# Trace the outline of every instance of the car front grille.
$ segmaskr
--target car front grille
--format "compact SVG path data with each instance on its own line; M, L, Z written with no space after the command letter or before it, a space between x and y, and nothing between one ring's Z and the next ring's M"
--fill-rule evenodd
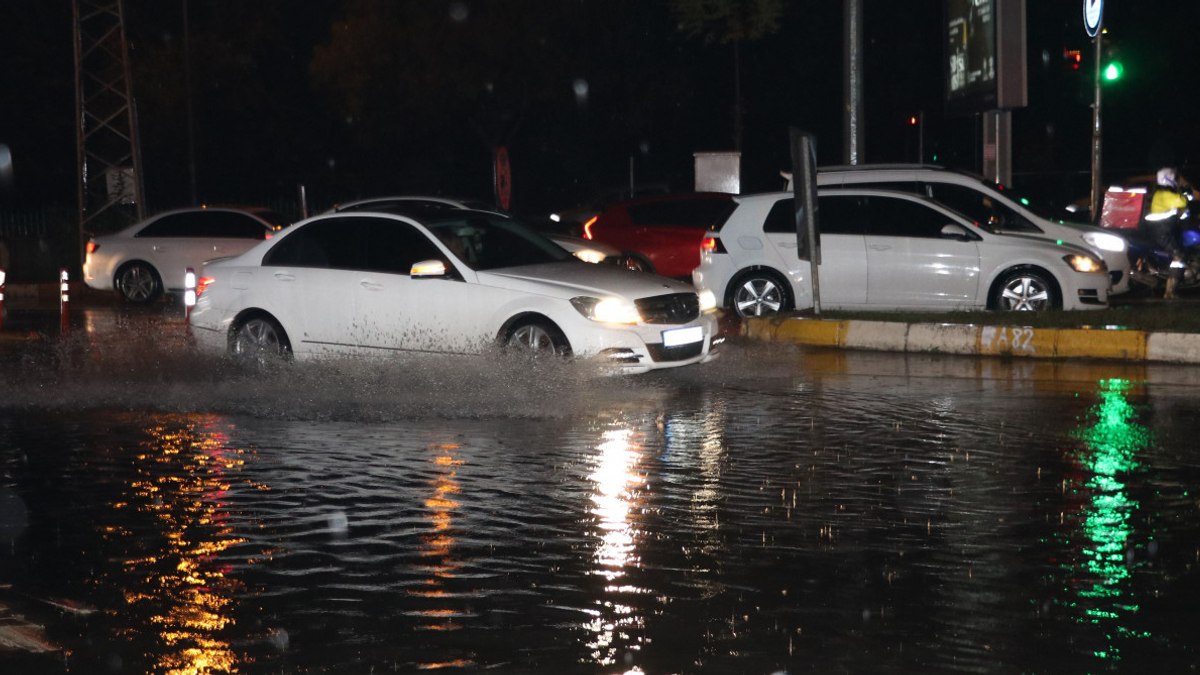
M700 316L698 296L694 293L676 293L639 299L635 303L644 322L651 324L680 324L692 321Z
M693 358L699 356L703 353L704 341L672 347L665 347L660 344L650 344L646 346L652 360L656 362L668 362L679 361Z

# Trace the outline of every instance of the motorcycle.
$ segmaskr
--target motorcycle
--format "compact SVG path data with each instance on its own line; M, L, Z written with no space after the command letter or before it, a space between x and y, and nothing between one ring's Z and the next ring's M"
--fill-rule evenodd
M1136 185L1129 187L1112 187L1106 192L1101 223L1102 227L1121 230L1128 243L1128 254L1131 262L1130 281L1157 291L1162 291L1171 272L1172 256L1154 243L1153 237L1146 235L1146 211L1150 201L1145 197L1153 192L1153 185ZM1186 193L1188 204L1177 223L1183 252L1183 274L1176 289L1200 288L1200 215L1197 201L1193 199L1193 191L1189 188Z
M1171 256L1167 252L1157 248L1146 239L1136 236L1127 236L1129 244L1129 255L1132 263L1130 272L1132 281L1156 290L1162 290L1170 274ZM1185 221L1181 233L1183 248L1183 275L1178 284L1177 289L1183 289L1200 287L1200 230L1194 222Z

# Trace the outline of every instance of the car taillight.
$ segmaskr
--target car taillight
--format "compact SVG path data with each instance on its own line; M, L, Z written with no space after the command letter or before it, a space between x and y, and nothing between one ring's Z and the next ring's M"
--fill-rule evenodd
M720 238L712 234L706 234L702 240L701 249L702 253L725 253L727 252L720 239Z
M593 216L583 224L583 238L590 240L594 240L594 237L591 231L591 228L595 223L598 219L598 216Z
M196 294L197 298L203 294L209 285L215 282L215 278L210 276L200 276L196 282Z
M86 245L86 254L90 255L91 254L98 250L99 246L94 240L89 240Z

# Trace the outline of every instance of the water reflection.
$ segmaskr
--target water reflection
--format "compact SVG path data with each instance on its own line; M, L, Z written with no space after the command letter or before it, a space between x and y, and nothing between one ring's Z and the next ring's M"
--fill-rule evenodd
M641 649L645 619L625 597L645 593L644 589L624 582L627 569L638 564L637 543L639 528L634 512L639 500L638 492L645 482L645 477L637 472L643 447L635 441L632 429L625 428L606 431L597 449L592 472L589 477L593 484L590 513L596 517L599 541L593 556L595 567L592 573L606 579L603 594L585 627L590 636L587 646L594 662L605 667L618 663L618 657Z
M1083 470L1082 475L1068 479L1070 491L1086 499L1078 522L1081 532L1079 557L1068 566L1074 595L1075 621L1096 627L1102 644L1093 651L1094 657L1107 662L1121 661L1121 639L1149 636L1131 627L1134 618L1141 610L1132 587L1132 575L1137 566L1134 556L1134 527L1132 521L1140 505L1131 495L1127 483L1129 476L1140 469L1137 455L1152 444L1150 433L1136 421L1137 412L1126 397L1133 385L1126 379L1104 379L1099 382L1099 401L1089 412L1089 424L1077 430L1077 435L1086 444L1078 460Z
M104 538L115 547L142 546L142 550L133 550L123 566L127 577L125 603L133 616L147 616L145 624L156 628L162 648L155 651L154 672L177 674L237 671L242 660L224 636L234 627L235 600L242 586L221 556L246 539L236 535L228 517L226 498L230 484L244 463L243 450L227 448L227 439L216 416L161 418L158 424L145 430L147 437L135 458L135 474L124 500L113 503L113 521L104 528ZM160 538L128 531L128 523L141 521L146 515L155 520Z
M461 618L462 612L447 604L454 596L446 587L457 575L462 563L455 558L455 516L461 505L457 498L461 491L456 469L465 462L456 455L461 449L458 443L439 443L429 447L433 454L430 460L435 470L431 482L432 493L424 503L430 525L428 531L421 536L420 564L427 576L421 585L411 594L433 601L433 606L414 612L421 619L417 630L438 631L456 631L462 629ZM423 662L419 667L424 670L472 666L473 662L463 659Z

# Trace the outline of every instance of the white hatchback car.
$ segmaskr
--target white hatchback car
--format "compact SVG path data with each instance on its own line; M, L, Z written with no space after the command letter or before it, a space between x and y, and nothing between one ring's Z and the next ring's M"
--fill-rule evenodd
M451 210L419 219L391 213L353 211L320 215L292 226L285 233L237 257L212 263L204 268L190 322L197 344L254 365L268 360L351 354L385 354L401 352L480 353L492 345L596 358L621 372L634 373L709 361L720 341L712 295L698 292L688 284L608 266L586 264L516 220L494 212Z
M1009 188L980 176L932 165L904 164L864 164L849 166L827 166L818 168L817 185L821 188L849 187L894 190L920 194L939 202L975 220L992 232L1021 234L1070 243L1087 248L1106 263L1112 282L1112 295L1129 291L1131 266L1128 254L1128 242L1118 234L1102 228L1086 224L1064 222L1037 211L1030 200L1022 197Z
M880 190L847 189L818 191L821 264L818 268L821 307L878 310L955 310L989 308L1005 310L1099 309L1107 306L1110 283L1103 262L1082 247L1032 237L994 234L942 205L915 194ZM737 208L719 229L705 237L700 265L693 274L695 287L713 292L720 306L730 308L740 316L755 316L813 306L810 263L799 260L792 192L736 197Z
M282 229L288 222L270 210L252 207L242 208L200 207L175 210L158 214L114 234L91 237L86 247L86 258L83 266L84 280L89 287L100 290L117 290L129 303L142 304L155 300L162 292L183 290L187 267L199 271L204 261L240 254Z

